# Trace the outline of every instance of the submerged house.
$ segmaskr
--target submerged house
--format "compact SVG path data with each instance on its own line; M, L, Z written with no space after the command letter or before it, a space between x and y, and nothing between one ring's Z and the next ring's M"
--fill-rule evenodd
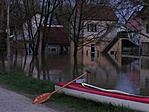
M27 20L23 25L22 31L18 32L18 33L17 37L14 38L14 42L13 47L16 48L17 51L20 51L25 53L25 51L32 54L36 47L38 43L36 42L40 41L39 44L39 49L40 49L42 45L41 42L42 42L41 39L46 38L46 53L57 54L65 53L69 53L69 47L70 42L65 30L64 31L64 27L60 25L53 25L44 27L43 23L45 18L40 14L35 14L31 19ZM39 27L41 27L39 33ZM37 51L40 52L40 50ZM44 29L46 30L43 30Z
M140 49L139 53L137 54L145 56L149 55L149 50L148 52L149 46L149 8L146 6L142 8L141 11L137 11L136 13L136 11L131 15L126 24L126 26L128 30L127 29L128 38L132 40L129 40L133 42L132 43L136 44L136 48L135 46L136 49L138 46L138 50ZM139 44L136 43L138 42Z
M116 15L110 6L100 5L92 5L88 4L90 5L84 5L82 9L83 10L82 17L82 23L83 27L81 31L81 36L80 43L84 43L86 44L80 52L84 55L94 57L98 57L100 52L107 54L121 55L123 51L124 52L132 52L135 54L137 49L137 53L139 52L143 55L149 55L149 38L148 40L149 32L149 19L148 15L149 10L148 7L144 7L140 12L134 12L127 23L127 27L131 33L128 34L130 35L125 36L125 33L117 33L117 27L118 19ZM46 32L49 32L47 36L47 43L46 50L47 52L57 54L62 53L69 52L70 41L64 29L64 27L55 25L56 26L46 27ZM15 42L14 47L26 49L30 52L31 52L31 47L35 46L31 44L33 40L35 44L37 40L37 30L38 24L37 24L40 20L41 15L39 14L34 15L31 20L32 26L32 31L30 34L28 31L28 26L25 22L23 26L24 33L20 35L17 35L16 39L14 38ZM74 49L72 41L71 42L71 49ZM133 33L136 32L141 32L141 37L139 33ZM94 58L89 59L94 61ZM42 18L42 23L44 20L44 18ZM137 24L133 21L137 21ZM32 37L34 38L29 38ZM141 47L140 45L141 42ZM140 51L139 50L140 47Z
M31 17L26 19L26 21L22 24L22 28L19 29L16 33L16 34L13 39L14 43L13 41L13 46L11 46L15 49L16 49L17 52L29 53L33 53L33 49L34 49L37 42L38 35L39 33L37 29L38 29L40 24L43 25L44 17L42 17L42 15L37 13L36 15L35 13L35 15Z
M110 6L100 5L84 5L82 9L82 23L83 29L81 30L82 34L82 38L80 39L80 43L82 42L84 45L82 50L80 50L78 54L84 55L82 56L85 58L81 58L81 56L78 56L78 58L84 62L88 63L88 61L94 61L94 58L99 56L102 51L107 47L112 40L116 37L117 33L117 27L116 25L118 21L118 19L116 15ZM73 43L71 43L71 49L73 49ZM85 56L87 57L84 57Z
M125 25L125 30L118 32L117 37L107 46L103 52L109 54L116 54L116 55L120 54L136 55L140 56L141 55L145 56L149 55L149 50L148 52L149 46L149 30L148 32L149 26L149 10L147 6L144 6L141 11L136 11L132 13L132 14ZM119 44L118 46L115 44Z
M149 25L148 24L149 20L148 17L149 15L146 8L144 10L144 8L139 12L134 12L131 16L126 24L127 27L125 31L119 32L117 27L118 19L115 14L111 7L107 6L93 5L89 5L85 6L85 7L83 15L82 13L83 19L83 21L82 38L79 40L86 44L86 46L83 46L83 49L79 51L78 55L79 53L78 59L83 62L84 65L90 65L86 63L91 63L95 64L94 62L98 60L98 56L99 56L101 51L104 54L108 54L113 59L123 54L134 55L147 55L149 51L148 52L149 47L148 43L148 39L147 37L149 33L148 32ZM143 16L140 15L144 14L143 15ZM73 46L70 47L73 48ZM71 45L73 44L72 42Z
M125 38L127 39L123 39L122 42L122 54L133 55L140 55L141 53L141 41L140 43L141 36L139 32L141 31L142 25L141 26L142 22L141 18L137 18L137 16L139 12L140 11L134 11L128 19L126 23L125 24L125 30L121 33L125 34Z
M47 46L46 51L51 54L67 54L69 53L70 41L67 35L67 33L64 28L63 26L59 25L53 25L50 27L46 27L46 35L47 33L49 34L45 36L47 36Z

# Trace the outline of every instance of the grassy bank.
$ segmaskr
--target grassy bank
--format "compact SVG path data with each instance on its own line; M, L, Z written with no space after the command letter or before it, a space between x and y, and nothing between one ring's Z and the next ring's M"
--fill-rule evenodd
M54 83L51 82L46 80L41 80L28 77L20 74L12 73L0 73L0 85L1 85L8 88L19 92L26 93L37 96L43 93L50 92L54 91ZM114 105L109 104L99 103L91 101L83 100L85 99L80 99L68 96L64 96L66 95L55 93L57 94L53 94L52 96L48 101L48 102L53 101L61 105L72 109L77 111L78 112L139 112L137 111L133 111L133 110L122 107L112 106Z

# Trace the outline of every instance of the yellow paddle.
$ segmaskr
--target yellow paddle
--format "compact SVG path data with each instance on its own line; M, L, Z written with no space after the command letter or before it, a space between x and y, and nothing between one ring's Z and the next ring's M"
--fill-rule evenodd
M51 93L45 93L38 96L37 96L33 102L33 104L38 104L43 102L47 100L55 93L64 88L70 84L74 82L78 79L88 74L89 73L91 72L87 71L85 73L71 81L66 84L60 88L56 90Z

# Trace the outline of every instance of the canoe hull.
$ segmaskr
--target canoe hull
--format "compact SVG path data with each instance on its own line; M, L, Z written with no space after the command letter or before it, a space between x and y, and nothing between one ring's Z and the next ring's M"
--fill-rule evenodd
M143 103L132 101L127 100L123 99L115 98L107 96L96 94L85 92L77 90L76 90L69 88L64 88L58 92L63 93L64 93L64 94L80 98L84 98L85 99L94 101L98 102L111 103L114 105L118 106L122 106L130 108L135 110L139 110L149 112L149 104L145 103ZM55 89L57 89L61 87L62 86L56 85L55 84Z

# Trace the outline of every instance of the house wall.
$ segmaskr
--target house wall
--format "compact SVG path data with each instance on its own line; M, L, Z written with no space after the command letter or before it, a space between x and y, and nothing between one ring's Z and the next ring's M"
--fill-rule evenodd
M23 32L21 29L17 32L17 36L13 38L14 42L16 40L22 44L24 45L25 42L28 52L28 53L32 53L32 50L30 49L29 42L33 41L36 42L37 38L36 40L37 34L36 36L37 30L38 26L39 27L41 16L40 14L37 14L30 19L32 20L27 20L23 25ZM24 51L24 48L18 46L20 46L18 43L14 46L19 49L22 48ZM41 22L43 22L41 23L42 25L44 20L45 18L43 17ZM31 26L28 25L30 24Z
M96 45L94 47L95 50L94 55L95 57L99 57L101 53L109 44L113 39L114 38L107 38L101 39L103 40L98 42L100 43L96 43L97 41L98 40L89 41L89 37L88 39L84 38L84 40L79 40L81 41L85 41L82 43L86 44L82 49L78 50L78 54L77 58L78 56L78 61L81 62L82 62L82 61L86 63L91 62L92 64L91 58L91 54L92 56L91 51L91 44L92 44ZM71 48L70 51L71 57L73 57L74 51L73 53L74 49L74 45L73 41L71 41L70 48ZM72 62L70 63L73 63L73 58L71 60Z
M98 37L102 37L100 38L104 37L109 38L114 38L116 36L117 32L117 28L115 26L117 22L115 21L105 21L101 20L103 21L99 20L88 20L87 22L87 19L84 23L83 37L91 38L95 37L93 38ZM97 24L97 32L88 32L87 29L87 25L90 24L92 24L90 23Z
M28 42L33 40L33 39L35 36L37 30L37 26L38 27L40 22L41 16L40 14L37 14L31 18L31 22L30 20L26 21L23 25L23 32L21 29L17 32L17 36L13 38L15 39L13 40L22 41L28 41ZM33 33L31 34L30 35L28 29L31 27L30 33ZM28 25L30 21L31 26L29 26ZM42 20L42 24L44 20L44 19L43 17ZM28 44L27 46L29 46Z
M92 42L87 45L82 48L84 49L79 50L78 53L78 61L84 63L82 64L86 66L90 65L99 66L96 64L98 64L97 62L103 58L102 60L102 64L107 65L107 63L105 62L107 62L104 57L102 57L101 53L109 44L113 39L111 38L107 38L103 40L98 44L95 44L95 51L92 57L91 48L91 44L92 44L96 43L92 41ZM116 57L120 59L119 61L118 59L116 63L120 66L121 64L121 60L120 56L121 58L122 48L122 40L124 39L119 39L115 45L110 49L108 53L111 58L114 59L115 59L115 56L118 56ZM74 49L73 46L73 42L71 42L71 55L73 50ZM111 53L113 52L116 54ZM88 42L87 39L86 42Z
M115 43L114 47L113 45L112 47L108 52L109 55L113 54L114 55L121 55L122 53L122 42L123 38L121 38Z
M142 28L142 29L141 33L147 36L148 36L147 38L146 36L145 38L145 36L142 35L141 37L142 49L142 55L149 55L149 49L148 51L149 47L149 38L148 38L149 36L149 33L146 32L146 26L149 22L149 19L143 19Z
M39 27L41 16L40 14L36 14L36 15L32 17L31 21L27 21L26 23L24 23L23 27L23 31L25 39L26 40L30 40L29 36L30 37L31 37L29 33L28 29L30 29L30 27L32 28L31 29L30 33L32 33L33 38L34 38L37 31L38 26ZM28 22L32 22L30 23L32 25L30 26L28 26L29 24ZM43 17L42 20L42 24L44 20L44 19ZM22 38L21 38L22 40L24 39Z
M104 41L101 41L100 44L96 44L94 43L96 42L92 42L88 44L88 45L83 47L83 59L84 65L87 65L85 66L90 65L91 65L92 62L92 65L97 66L99 65L94 65L98 63L94 63L98 61L97 60L100 60L100 58L103 58L103 60L104 60L106 59L101 56L101 53L103 50L109 43L110 41L111 43L112 39L104 39ZM92 52L91 44L94 44L94 46L95 52ZM105 61L101 62L106 65L107 63L107 61ZM96 60L94 59L96 58Z
M84 38L79 41L82 41L85 45L82 49L78 51L78 60L89 60L91 59L86 59L86 58L90 58L88 57L85 58L85 55L87 56L91 56L92 55L96 57L98 57L103 50L107 47L112 40L116 37L117 33L117 27L115 27L116 22L114 21L107 21L93 20L89 20L84 22L84 26L85 26L83 30L83 36ZM87 27L89 27L86 25L91 24L89 23L97 24L97 32L91 32L87 31ZM73 43L71 40L71 55L73 55L74 45L73 47ZM94 48L95 52L93 53L91 53L91 45L94 44ZM121 43L119 42L115 48L112 49L120 48L119 47ZM110 26L109 30L107 30L107 25ZM120 49L118 50L119 54L121 53Z
M100 55L100 51L101 53L109 44L117 35L117 29L116 25L117 21L113 21L97 20L84 20L84 29L80 32L82 32L82 35L83 39L79 40L85 44L87 45L82 48L84 49L79 50L78 53L78 60L84 60L86 63L87 61L88 60L90 61L92 59L88 59L90 57L87 57L92 55L92 54L96 57ZM88 26L88 24L96 24L97 26L97 30L96 32L92 32L87 30ZM72 40L71 42L71 46L70 44L71 52L70 50L71 57L73 57L74 45ZM94 48L95 50L95 54L91 53L91 44L95 44ZM73 64L73 61L72 62Z
M94 82L95 84L95 82L99 84L104 86L113 87L115 83L111 82L111 81L115 80L116 82L116 70L105 56L101 55L98 51L102 51L108 42L110 42L110 40L105 39L105 41L109 41L105 44L105 42L101 42L100 44L96 44L95 47L95 55L93 58L91 55L91 44L94 44L95 42L90 43L86 46L82 47L84 48L78 51L78 60L79 64L83 65L84 70L96 70L97 74L96 73L96 77L85 76L84 78L87 79L87 82L90 83ZM74 64L73 59L73 52L74 46L73 48L73 43L71 40L71 62L72 66ZM102 65L102 68L98 67ZM111 77L111 72L113 73ZM107 83L107 79L108 81L110 83ZM110 77L107 76L110 74ZM98 64L100 63L101 65ZM98 80L101 79L100 81ZM86 77L88 78L85 78Z
M142 31L140 32L148 36L149 36L149 33L146 33L146 26L149 22L149 20L143 20L142 27ZM141 37L141 42L149 42L149 38L148 38L144 36Z

